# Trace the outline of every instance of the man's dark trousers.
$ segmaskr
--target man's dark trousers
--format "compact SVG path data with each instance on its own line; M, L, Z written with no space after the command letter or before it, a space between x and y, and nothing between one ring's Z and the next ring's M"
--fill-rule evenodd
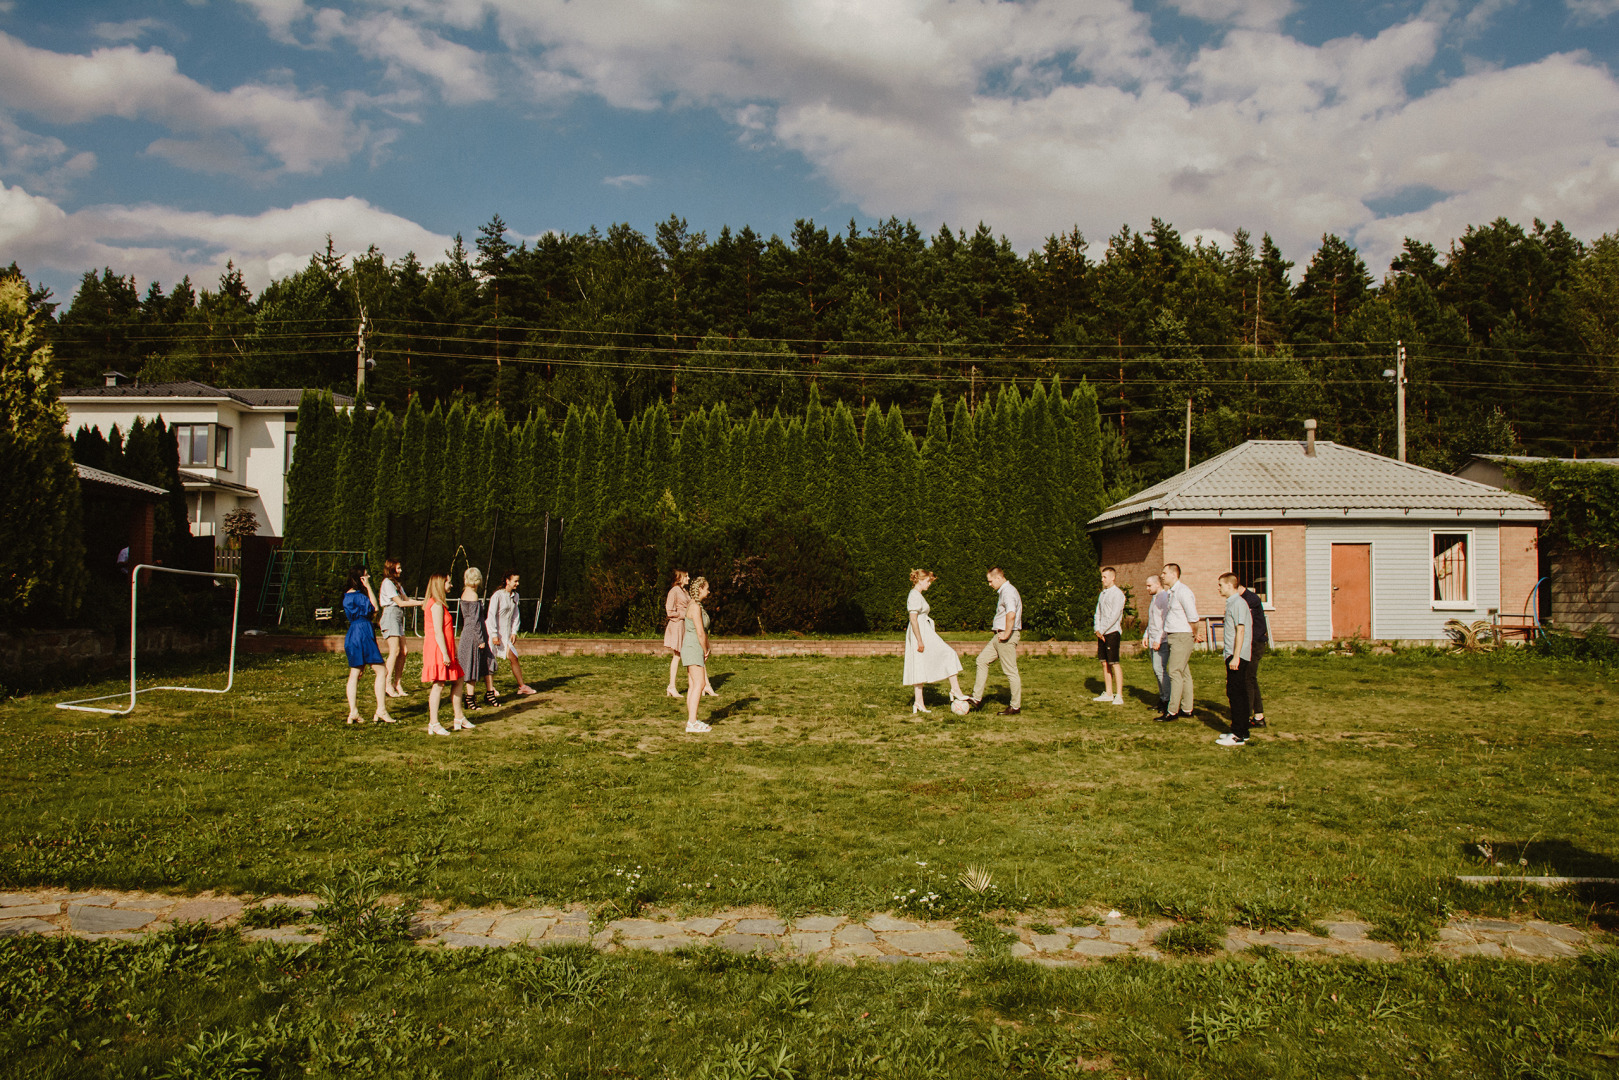
M1228 659L1226 673L1226 689L1230 706L1231 720L1231 733L1236 739L1245 740L1249 737L1251 715L1248 696L1249 681L1252 676L1253 660L1241 660L1237 669L1230 669Z
M1244 662L1244 669L1247 673L1246 689L1249 712L1263 716L1264 710L1257 674L1259 665L1268 650L1268 643L1264 641L1255 641L1251 646L1252 660Z

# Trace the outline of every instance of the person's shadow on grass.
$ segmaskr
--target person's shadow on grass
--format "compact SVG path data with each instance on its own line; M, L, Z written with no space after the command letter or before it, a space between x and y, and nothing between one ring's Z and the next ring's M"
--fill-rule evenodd
M708 680L710 685L717 691L733 678L733 673L729 672L724 672L711 675Z
M747 709L751 705L760 701L758 696L739 699L721 708L716 710L707 717L707 723L713 724L730 719Z

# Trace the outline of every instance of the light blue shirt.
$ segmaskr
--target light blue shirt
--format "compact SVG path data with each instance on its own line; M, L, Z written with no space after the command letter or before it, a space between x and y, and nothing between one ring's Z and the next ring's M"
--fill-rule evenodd
M1223 629L1224 655L1228 662L1233 655L1235 639L1239 626L1245 628L1240 660L1251 660L1253 631L1251 611L1247 603L1240 594L1234 594L1226 600Z
M1020 593L1008 580L997 590L998 600L994 623L995 633L1002 633L1005 629L1007 612L1015 613L1014 630L1023 630L1022 621L1023 611Z

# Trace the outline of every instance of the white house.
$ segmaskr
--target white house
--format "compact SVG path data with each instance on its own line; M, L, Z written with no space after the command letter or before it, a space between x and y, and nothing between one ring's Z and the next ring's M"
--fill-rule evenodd
M148 421L161 417L175 433L179 445L181 480L187 493L188 515L193 535L220 535L224 516L239 507L247 507L259 519L259 535L282 536L286 505L286 475L291 463L296 436L297 412L303 389L224 389L193 381L151 384L127 383L110 371L105 386L64 390L59 397L69 414L67 429L70 436L81 426L97 428L105 435L115 426L126 433L138 416ZM352 406L352 398L336 396L338 407Z

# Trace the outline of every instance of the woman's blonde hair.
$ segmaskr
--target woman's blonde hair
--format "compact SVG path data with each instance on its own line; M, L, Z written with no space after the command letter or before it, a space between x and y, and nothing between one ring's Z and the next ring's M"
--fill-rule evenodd
M925 569L915 568L910 571L909 579L912 585L914 586L927 579L936 579L937 575L933 572Z
M698 597L699 593L707 593L709 586L706 577L699 577L691 579L687 587L689 593L694 599Z
M445 604L447 596L449 577L444 574L432 574L427 580L425 588L425 594L428 600L437 602L441 605Z
M479 568L469 566L464 573L463 577L464 585L475 590L481 589L483 582L483 574Z

